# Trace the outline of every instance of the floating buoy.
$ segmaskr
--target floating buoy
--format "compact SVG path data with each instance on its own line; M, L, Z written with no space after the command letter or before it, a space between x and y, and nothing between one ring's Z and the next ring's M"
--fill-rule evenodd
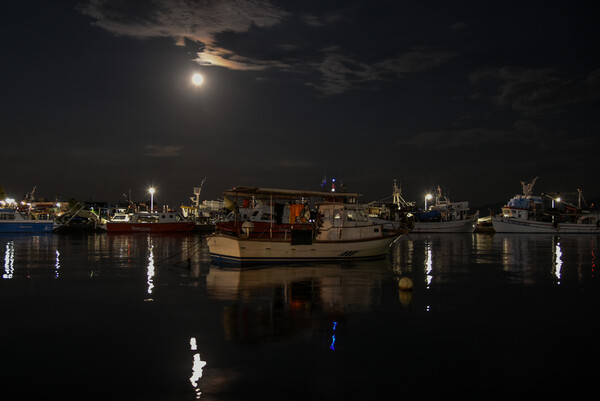
M408 277L403 277L399 280L398 285L399 289L403 291L408 291L412 290L413 286L413 281Z

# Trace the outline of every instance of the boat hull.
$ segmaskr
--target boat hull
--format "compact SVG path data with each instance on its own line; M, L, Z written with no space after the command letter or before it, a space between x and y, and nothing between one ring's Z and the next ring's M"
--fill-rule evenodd
M0 223L0 233L52 233L54 223L51 221L30 221L24 220L26 221L4 222Z
M492 223L496 233L549 233L578 234L587 233L596 234L600 233L600 228L598 224L586 224L564 223L541 222L532 220L525 220L500 217L492 217Z
M293 245L289 239L261 239L231 236L221 233L214 233L207 237L211 260L217 264L226 264L241 265L271 263L290 263L302 261L323 261L371 259L387 256L391 244L398 238L398 234L356 241L314 241L310 244Z
M110 222L105 225L108 233L134 233L138 232L145 233L152 233L159 232L157 233L174 232L191 232L196 226L194 222L184 222L162 223L142 223L120 222Z
M415 222L411 233L473 233L477 225L478 218L478 217L461 220L455 220L435 222Z

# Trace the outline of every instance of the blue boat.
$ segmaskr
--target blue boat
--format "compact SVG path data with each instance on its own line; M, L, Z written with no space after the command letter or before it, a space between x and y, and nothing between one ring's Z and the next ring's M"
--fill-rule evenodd
M53 220L46 220L26 219L18 212L12 209L0 209L0 233L52 233L54 224Z

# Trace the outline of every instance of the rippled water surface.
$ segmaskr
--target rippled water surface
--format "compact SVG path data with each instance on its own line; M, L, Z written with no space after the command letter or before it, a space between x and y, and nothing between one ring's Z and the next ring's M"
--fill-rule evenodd
M0 282L2 387L3 399L25 399L204 400L304 400L441 399L458 396L462 399L535 398L565 394L571 399L595 390L600 372L600 289L597 271L600 237L593 235L409 235L400 238L393 246L387 259L378 261L227 269L212 266L203 236L135 235L0 235L4 264ZM414 283L411 291L399 290L398 282L406 276Z

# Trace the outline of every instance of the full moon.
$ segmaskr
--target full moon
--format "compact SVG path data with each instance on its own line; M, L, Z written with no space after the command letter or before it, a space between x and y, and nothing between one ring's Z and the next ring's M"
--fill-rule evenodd
M204 79L202 75L198 73L194 73L192 77L192 83L197 86L203 85L202 84L204 80Z

